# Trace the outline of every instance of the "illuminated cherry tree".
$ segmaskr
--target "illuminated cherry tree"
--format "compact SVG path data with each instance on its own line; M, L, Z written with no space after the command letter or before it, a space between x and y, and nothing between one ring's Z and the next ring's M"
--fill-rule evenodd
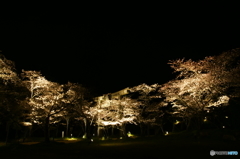
M92 117L92 120L95 121L98 126L98 135L100 134L100 130L105 128L109 126L116 127L121 131L123 136L126 136L126 128L125 128L127 123L136 124L137 118L139 114L139 102L130 98L126 97L122 97L118 99L109 99L107 95L102 98L102 99L98 101L97 106L93 107L90 108L90 112L89 112Z
M23 70L22 76L24 80L24 83L31 93L30 97L28 100L31 107L31 109L30 118L33 123L39 124L43 124L44 125L45 135L45 140L49 142L49 128L50 124L58 122L60 120L60 116L62 116L61 112L65 110L66 108L65 106L66 100L64 97L65 94L63 89L63 85L53 82L47 80L42 76L40 72L34 71L25 71Z
M180 60L170 61L170 65L175 71L180 73L176 80L173 80L163 85L161 90L166 96L166 102L172 103L174 111L175 109L174 116L181 117L189 128L190 123L194 121L196 125L200 126L204 119L206 111L209 111L209 108L214 106L216 107L223 106L227 106L230 97L234 94L227 91L230 87L235 88L239 87L239 70L239 66L237 58L239 57L239 52L233 50L232 52L224 53L218 56L211 57L207 57L203 60L197 61L197 62L190 60L185 61L184 59Z
M93 122L95 121L98 126L98 135L100 130L110 126L112 127L116 127L122 131L123 136L126 136L126 131L125 127L127 123L132 124L140 125L142 132L145 125L150 126L157 125L157 121L164 114L158 109L164 105L160 102L155 100L161 98L160 93L157 91L160 87L160 85L156 84L149 86L145 84L140 85L132 88L127 88L129 93L123 93L123 90L116 93L111 94L107 94L98 98L97 102L97 106L90 108L90 113L92 117ZM122 91L122 95L116 96L116 94L120 93Z
M149 85L148 85L144 83L143 84L136 86L130 89L130 92L133 94L137 95L136 99L138 100L139 104L139 108L140 112L137 118L137 121L140 126L141 132L142 136L143 135L147 132L149 134L150 127L159 126L163 129L162 126L161 122L159 122L160 118L165 114L161 111L161 107L166 106L161 102L161 98L162 98L159 92L157 91L159 90L161 86L157 84Z
M22 84L21 80L20 79L15 71L15 67L14 62L5 58L4 55L0 54L0 121L1 121L0 125L4 123L5 125L6 123L6 144L7 142L8 136L10 128L11 127L20 128L20 123L25 119L25 115L24 113L27 108L27 104L24 102L28 92Z
M89 114L89 109L92 103L87 100L89 93L87 89L81 85L76 83L72 83L68 82L69 83L65 85L65 87L68 91L66 92L66 96L65 96L67 100L66 101L67 105L66 110L65 110L61 113L66 121L67 125L66 131L66 135L68 135L68 129L69 121L71 118L77 120L82 123L82 126L84 131L84 135L87 136L88 136L88 129L91 117Z

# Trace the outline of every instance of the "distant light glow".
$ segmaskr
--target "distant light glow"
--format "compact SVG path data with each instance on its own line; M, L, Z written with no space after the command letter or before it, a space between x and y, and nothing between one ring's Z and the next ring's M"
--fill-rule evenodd
M25 126L31 126L33 124L29 122L23 122L21 123Z
M176 119L175 125L179 124L180 122L177 120Z

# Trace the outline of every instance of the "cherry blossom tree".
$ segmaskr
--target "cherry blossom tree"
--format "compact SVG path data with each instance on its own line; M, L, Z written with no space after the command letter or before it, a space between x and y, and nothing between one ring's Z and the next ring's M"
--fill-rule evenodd
M30 118L33 123L39 124L43 124L44 126L45 137L45 141L49 141L49 128L50 124L58 122L60 120L61 112L65 110L66 109L65 104L67 100L64 98L65 93L63 89L63 85L53 82L47 80L42 76L40 72L34 71L25 71L23 70L22 76L25 84L31 93L31 94L28 100L31 107L31 109Z
M88 132L90 120L89 109L92 103L89 99L89 91L84 87L81 84L68 82L69 83L65 85L65 87L68 91L66 93L66 98L69 100L65 101L68 103L68 107L62 112L63 116L66 121L67 124L66 133L68 136L68 130L69 120L72 119L77 120L82 123L83 128L84 132L84 135L89 136L89 132Z
M139 102L130 98L126 97L121 97L118 99L110 99L109 100L108 95L106 95L99 99L97 104L95 107L91 107L89 112L92 117L92 120L97 124L98 128L98 137L100 134L101 129L105 129L106 127L111 126L111 127L115 126L121 131L124 138L127 134L126 133L126 125L127 123L136 124L137 117L139 114Z
M27 108L27 104L24 101L28 93L27 88L26 90L16 72L14 62L10 60L6 59L4 55L0 54L0 122L1 120L0 125L2 124L6 124L6 143L7 143L10 127L15 127L15 130L20 129L20 124L25 117L24 111L25 112Z
M131 88L130 91L133 95L137 95L136 99L140 102L139 107L140 112L137 118L137 121L140 126L141 132L142 136L143 135L147 132L148 135L150 135L150 127L158 126L162 127L161 128L163 132L162 122L160 122L162 117L164 114L160 107L165 107L165 104L161 102L162 98L161 100L162 97L158 91L159 90L161 86L157 84L149 85L148 85L144 83L142 84Z
M239 66L239 49L223 53L217 56L207 57L203 60L196 61L188 60L176 60L169 63L174 70L179 73L177 79L171 81L163 85L161 91L165 93L166 97L166 102L172 103L173 107L175 116L181 117L188 127L192 121L195 121L195 125L199 127L204 120L203 118L210 107L226 106L228 102L231 97L236 95L236 89L239 88L239 75L240 71ZM231 93L227 90L230 88L234 88L235 91Z

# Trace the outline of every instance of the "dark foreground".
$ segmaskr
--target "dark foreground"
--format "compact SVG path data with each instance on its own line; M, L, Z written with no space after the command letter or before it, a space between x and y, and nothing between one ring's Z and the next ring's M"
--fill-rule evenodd
M108 140L102 141L98 140L91 143L87 140L81 141L58 141L47 143L42 142L36 143L12 144L8 146L0 146L0 158L3 159L48 159L121 159L163 159L167 158L171 159L175 158L180 159L192 158L194 159L213 158L210 155L210 150L221 151L236 151L240 152L240 146L239 141L209 140L211 139L178 138L165 136L167 137L151 138L139 138L135 139L115 140ZM238 158L239 156L213 156L216 158Z

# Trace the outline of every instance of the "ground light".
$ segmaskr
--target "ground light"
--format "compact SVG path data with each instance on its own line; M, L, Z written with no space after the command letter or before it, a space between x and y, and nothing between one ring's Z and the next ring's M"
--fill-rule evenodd
M87 137L85 133L82 138L85 139L87 139L85 138Z
M133 137L135 135L131 134L130 130L127 134L128 137Z
M72 138L65 138L65 140L71 141L78 140L78 138L70 137Z
M168 131L166 131L165 136L169 134Z

